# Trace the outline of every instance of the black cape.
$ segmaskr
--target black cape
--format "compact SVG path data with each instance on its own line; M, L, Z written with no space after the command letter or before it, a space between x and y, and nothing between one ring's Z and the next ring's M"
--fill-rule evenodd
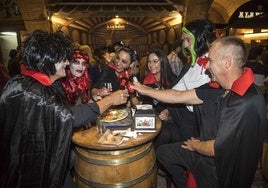
M206 140L215 139L214 150L215 154L214 158L204 156L203 158L209 163L216 166L219 188L250 188L253 181L262 149L264 137L266 110L264 97L258 87L253 83L254 79L252 71L249 69L244 69L244 74L234 82L232 87L227 95L224 90L207 89L200 87L196 91L197 96L204 101L203 105L200 111L202 118L199 118L201 127L200 136L200 140Z
M255 173L262 149L265 125L265 102L262 94L255 84L252 84L244 96L240 96L233 92L226 96L222 105L221 119L218 123L218 129L214 147L215 147L215 155L216 167L219 180L219 186L222 188L250 188L254 178Z
M3 90L0 102L0 182L0 187L10 187L14 188L19 187L35 188L42 187L60 187L64 180L69 154L73 123L73 117L65 96L59 91L57 87L51 86L44 86L37 81L29 77L20 75L13 77Z

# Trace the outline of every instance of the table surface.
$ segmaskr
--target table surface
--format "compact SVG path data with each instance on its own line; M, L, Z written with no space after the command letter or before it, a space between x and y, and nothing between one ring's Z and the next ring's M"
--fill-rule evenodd
M122 144L118 145L114 145L102 144L98 143L98 140L101 138L102 134L99 134L96 126L93 126L86 130L75 132L72 138L73 143L80 147L81 147L93 150L117 150L130 148L144 144L153 140L159 133L161 129L161 121L157 116L156 119L156 132L142 133L138 133L138 134L137 138L129 138L129 140L125 140Z

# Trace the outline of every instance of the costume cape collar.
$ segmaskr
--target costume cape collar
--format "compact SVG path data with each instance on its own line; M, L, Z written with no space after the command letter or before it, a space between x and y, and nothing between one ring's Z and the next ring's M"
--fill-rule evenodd
M243 70L243 74L236 80L234 81L230 90L236 93L241 96L243 96L251 85L254 83L255 78L253 73L251 69L246 67ZM215 88L219 88L220 86L217 82L213 81L212 81L208 84L212 87Z
M243 70L243 74L236 80L234 81L232 86L231 89L234 92L240 95L241 96L243 96L251 85L254 83L255 78L253 73L251 69L245 67Z
M113 63L109 63L108 65L111 69L116 70L116 68L114 64Z
M121 72L117 72L117 70L114 64L113 63L109 63L108 66L119 74L117 75L118 79L124 78L129 79L131 75L131 70L132 69L128 68Z
M151 72L152 71L148 71L148 72L145 78L144 79L143 84L148 84L146 85L150 84L153 84L158 83L158 82L155 77Z
M43 85L47 86L51 86L52 85L52 81L50 80L49 76L43 73L35 71L36 70L30 70L25 67L26 66L22 64L21 67L21 73L24 75L29 76L33 78L39 82Z

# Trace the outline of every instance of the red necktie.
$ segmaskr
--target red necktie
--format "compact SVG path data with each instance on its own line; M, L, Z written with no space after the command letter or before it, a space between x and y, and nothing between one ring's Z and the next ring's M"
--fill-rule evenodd
M208 62L208 57L206 56L201 56L203 57L198 57L197 62L201 67L201 75L203 71L203 70Z
M201 67L205 67L208 61L208 57L204 56L203 57L199 57L197 60L197 62Z

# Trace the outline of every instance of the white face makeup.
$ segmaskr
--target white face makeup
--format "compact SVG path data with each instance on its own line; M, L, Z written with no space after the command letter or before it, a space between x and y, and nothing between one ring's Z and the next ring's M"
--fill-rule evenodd
M59 78L67 76L66 75L66 70L65 70L67 65L69 65L69 61L67 59L66 61L62 61L55 64L56 71L55 75Z
M81 77L84 73L87 67L87 63L88 64L84 59L75 59L73 62L72 60L69 66L71 72L73 76L77 77Z

